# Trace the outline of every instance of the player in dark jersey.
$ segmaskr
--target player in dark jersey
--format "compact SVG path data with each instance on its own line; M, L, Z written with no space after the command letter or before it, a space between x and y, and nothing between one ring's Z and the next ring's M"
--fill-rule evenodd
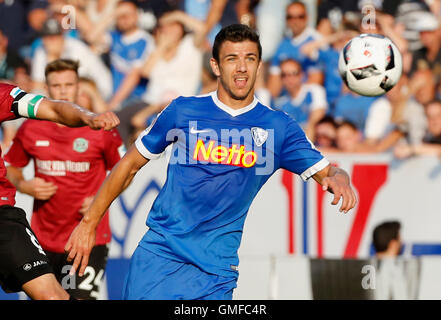
M56 279L48 260L35 235L28 224L25 213L22 209L15 207L15 188L6 178L6 169L2 158L0 160L0 284L6 292L15 292L23 290L31 299L69 299L69 295L61 286ZM108 112L96 114L69 102L52 100L39 95L28 93L13 85L0 83L0 123L4 121L24 117L51 121L74 127L88 126L95 130L111 130L119 124L119 120L114 113Z
M74 259L74 266L82 274L88 262L88 255L94 243L96 226L111 203L125 188L139 169L151 159L158 158L169 144L173 147L167 173L167 180L155 201L147 219L148 230L133 254L123 293L124 299L231 299L238 277L238 251L248 210L258 191L278 168L290 170L306 180L312 177L326 189L334 193L333 205L342 200L340 211L347 212L355 206L356 198L347 173L343 170L332 166L306 137L297 123L286 114L264 106L254 96L255 81L261 66L261 48L258 35L249 27L242 25L231 25L221 30L216 37L213 47L212 69L218 80L218 91L202 96L177 98L158 115L155 122L140 135L133 146L113 169L101 187L88 211L72 234L66 246L70 259Z
M97 300L104 273L108 254L108 244L112 240L108 214L104 216L97 230L97 241L91 255L91 262L84 277L75 276L69 277L70 265L66 261L64 247L73 229L77 224L106 176L106 172L118 162L124 152L124 146L117 130L103 131L96 131L87 127L71 128L52 122L28 119L20 127L7 153L4 158L7 166L7 178L14 184L18 191L31 195L34 199L31 226L48 257L58 280L73 297L79 299ZM46 65L46 82L50 98L77 103L79 89L78 62L66 59L58 59ZM33 159L35 177L25 181L22 170Z

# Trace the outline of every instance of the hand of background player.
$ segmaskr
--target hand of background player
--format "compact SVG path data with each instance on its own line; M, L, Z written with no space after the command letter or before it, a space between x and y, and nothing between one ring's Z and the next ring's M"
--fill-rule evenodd
M67 262L73 262L72 268L69 275L74 275L80 265L79 273L78 271L79 276L83 276L85 270L88 264L89 257L92 249L95 244L95 234L96 236L95 228L90 226L83 218L78 225L73 231L66 244L64 249L67 254Z
M19 189L20 191L29 195L39 200L47 200L51 198L56 192L58 188L53 182L48 182L41 178L37 177L30 180L24 180L20 182Z
M116 114L110 111L106 111L108 112L100 113L89 118L91 119L86 120L87 125L91 128L95 130L103 129L106 130L110 130L114 128L119 125L120 121Z

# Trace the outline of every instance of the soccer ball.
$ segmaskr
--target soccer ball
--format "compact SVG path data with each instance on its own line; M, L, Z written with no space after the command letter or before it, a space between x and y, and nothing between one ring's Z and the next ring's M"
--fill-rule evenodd
M351 39L340 52L338 67L340 75L347 86L353 91L361 95L368 96L376 96L384 94L395 86L401 76L402 70L402 60L400 52L393 42L389 38L376 34L362 34Z

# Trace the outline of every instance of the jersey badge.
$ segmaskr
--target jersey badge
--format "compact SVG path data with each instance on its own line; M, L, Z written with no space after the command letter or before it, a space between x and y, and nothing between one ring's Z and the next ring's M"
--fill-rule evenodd
M268 137L268 131L258 127L252 127L251 130L252 136L255 143L258 147L262 146L264 144Z
M73 150L77 152L81 153L85 152L88 148L88 140L87 140L83 138L78 138L74 140L73 145Z

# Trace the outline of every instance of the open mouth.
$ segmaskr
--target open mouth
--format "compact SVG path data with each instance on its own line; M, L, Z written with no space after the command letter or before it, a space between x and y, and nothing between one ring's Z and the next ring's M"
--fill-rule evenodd
M246 87L248 79L248 77L239 76L234 78L234 82L237 88L241 89Z

